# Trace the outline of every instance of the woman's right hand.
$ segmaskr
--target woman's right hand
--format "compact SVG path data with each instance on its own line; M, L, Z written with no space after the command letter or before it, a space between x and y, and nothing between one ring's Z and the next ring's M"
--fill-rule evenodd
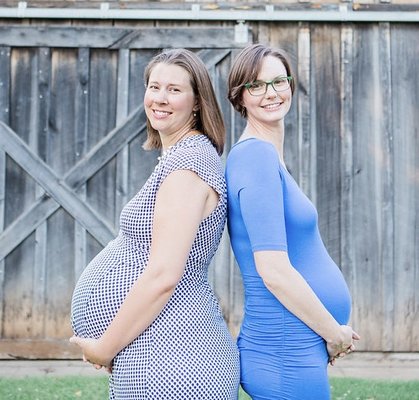
M336 359L341 358L355 350L354 340L359 340L360 336L349 326L345 325L340 325L340 338L333 341L327 342L327 349L329 356L329 363L333 366Z

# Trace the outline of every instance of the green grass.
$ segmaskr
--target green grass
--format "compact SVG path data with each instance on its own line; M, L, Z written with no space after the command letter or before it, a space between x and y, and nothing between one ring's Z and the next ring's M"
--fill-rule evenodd
M76 399L89 400L103 400L108 398L107 389L107 378L102 376L97 378L87 377L49 377L16 379L10 378L4 379L0 378L0 399L5 400L72 400ZM389 381L367 380L344 378L331 378L332 400L419 400L419 381ZM242 390L240 393L239 400L251 400Z

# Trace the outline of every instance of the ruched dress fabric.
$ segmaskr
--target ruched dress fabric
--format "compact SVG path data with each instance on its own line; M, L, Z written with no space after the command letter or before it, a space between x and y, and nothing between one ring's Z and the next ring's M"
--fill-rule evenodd
M179 141L160 160L153 173L138 193L124 208L120 217L120 233L89 264L83 272L75 288L72 301L72 325L75 334L80 337L99 338L113 319L130 288L145 269L149 258L156 193L166 177L175 170L192 170L219 194L219 202L216 208L200 225L186 264L185 271L171 298L155 321L129 345L120 352L114 360L109 389L109 399L164 400L194 400L203 399L236 400L239 386L239 356L237 346L230 334L225 322L217 299L207 280L209 265L219 244L226 220L226 189L222 165L216 150L205 135L194 135Z
M326 250L319 233L317 211L279 160L278 154L272 144L255 138L249 138L238 143L233 147L227 160L226 175L228 198L228 227L233 250L242 274L245 294L245 304L244 317L238 339L241 365L241 385L253 400L330 400L330 390L327 374L328 356L325 341L285 307L266 287L256 269L253 254L258 251L286 251L292 265L306 280L323 304L340 324L346 324L350 316L351 298L342 273Z

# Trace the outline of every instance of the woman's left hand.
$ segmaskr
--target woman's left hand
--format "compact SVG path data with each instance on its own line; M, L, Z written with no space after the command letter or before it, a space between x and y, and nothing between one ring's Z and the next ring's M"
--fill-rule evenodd
M105 367L108 372L111 372L112 367L112 363L113 357L106 356L106 353L101 345L100 339L84 338L74 336L69 339L70 342L78 345L82 350L83 356L83 360L92 364L93 364L96 369L100 369L101 367Z

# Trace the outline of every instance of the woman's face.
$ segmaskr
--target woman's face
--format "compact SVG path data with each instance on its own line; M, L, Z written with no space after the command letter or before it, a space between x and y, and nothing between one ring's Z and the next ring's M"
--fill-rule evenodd
M257 96L251 95L247 89L244 89L243 94L242 101L247 113L247 120L259 123L273 125L284 119L290 108L292 97L292 93L289 87L285 90L275 91L272 85L268 85L265 93ZM273 56L265 56L262 60L260 69L257 78L258 81L271 81L278 77L287 77L287 70L281 60Z
M196 101L190 81L189 73L181 66L158 63L151 71L144 98L144 105L146 114L153 128L157 130L160 134L168 135L186 132L192 129L193 125L193 113Z

